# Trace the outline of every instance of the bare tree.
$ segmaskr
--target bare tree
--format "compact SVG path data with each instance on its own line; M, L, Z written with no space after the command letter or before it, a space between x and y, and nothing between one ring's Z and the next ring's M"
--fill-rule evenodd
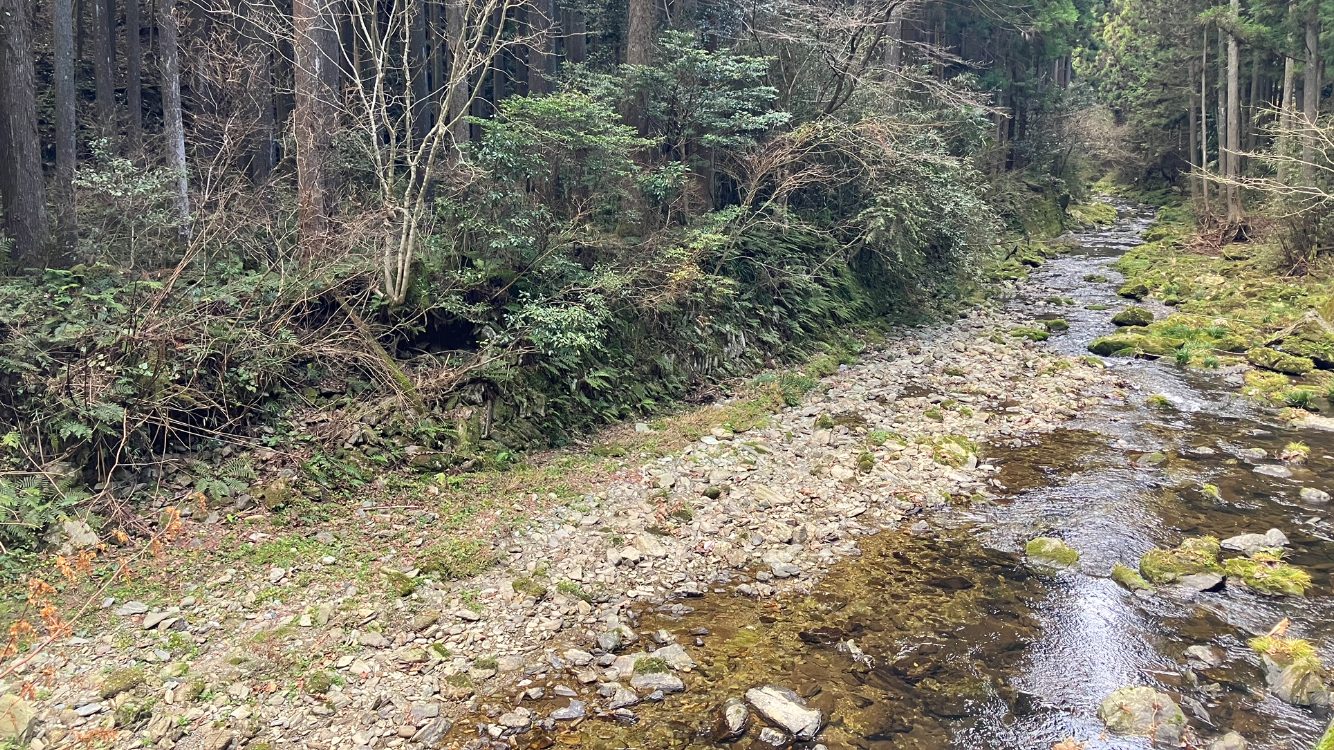
M175 12L175 0L158 0L157 20L162 90L164 125L164 162L174 177L174 205L178 234L183 244L189 239L191 232L191 221L188 178L181 95L181 73L179 43L179 27Z
M14 258L19 265L40 267L46 264L48 233L45 210L45 195L37 130L34 59L31 36L32 4L30 0L0 0L0 139L0 193L3 197L5 231L14 241Z
M427 199L447 173L458 181L466 179L454 154L466 136L468 112L483 90L485 77L503 54L513 54L537 42L530 33L510 34L525 12L531 11L525 0L448 0L445 4L449 46L448 66L444 76L426 96L445 96L443 114L424 127L417 120L426 111L416 105L417 87L411 85L414 56L409 53L415 10L397 4L387 13L378 0L347 0L347 10L366 73L351 80L345 118L356 134L374 174L380 208L387 229L382 238L381 293L395 305L404 302L411 288L412 272L422 238L429 229L431 206Z

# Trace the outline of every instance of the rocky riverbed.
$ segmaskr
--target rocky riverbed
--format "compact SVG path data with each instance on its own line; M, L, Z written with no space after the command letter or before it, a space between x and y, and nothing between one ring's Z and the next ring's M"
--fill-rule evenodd
M996 495L998 466L987 457L995 448L1050 431L1118 392L1116 378L1098 365L1037 347L1016 316L980 311L950 324L912 330L828 378L803 402L750 431L734 432L721 425L683 450L623 472L596 491L538 517L502 547L502 565L481 577L446 582L388 558L375 563L395 591L350 571L339 581L340 555L385 533L368 530L364 540L324 531L309 536L331 553L284 564L234 560L201 544L204 562L217 555L215 575L138 598L108 597L76 633L28 662L16 677L34 687L20 727L9 728L44 750L94 736L106 746L196 747L223 750L257 747L361 748L449 746L491 741L552 742L564 728L593 722L632 725L645 705L668 705L697 688L697 648L711 638L703 625L681 634L644 625L649 614L685 615L702 595L737 597L762 610L810 593L838 561L857 556L877 533L911 524L927 510ZM720 715L727 732L772 744L811 740L827 723L829 710L813 707L778 676L773 684L748 684ZM425 520L401 531L430 541L433 527Z

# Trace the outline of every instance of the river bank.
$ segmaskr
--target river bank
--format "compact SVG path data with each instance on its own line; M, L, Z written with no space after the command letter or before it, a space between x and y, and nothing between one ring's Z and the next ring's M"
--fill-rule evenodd
M312 523L294 534L221 518L188 521L186 540L134 580L110 591L74 635L31 660L17 677L33 685L32 748L51 748L94 733L110 746L175 745L216 750L249 746L336 748L438 745L460 715L494 715L492 733L511 734L541 717L515 712L523 682L551 663L546 649L593 648L651 636L634 619L643 609L718 589L761 603L811 590L827 569L860 549L861 541L926 509L993 492L996 467L986 458L992 447L1055 428L1116 391L1113 379L1100 366L1042 351L1032 341L1033 322L982 311L951 324L908 332L853 364L839 367L799 404L767 420L725 405L692 414L691 423L708 427L682 448L638 463L632 455L588 478L587 492L554 488L567 474L578 474L586 459L564 455L536 470L553 497L515 493L506 504L475 506L392 501L392 487L342 523ZM497 524L513 524L510 540L497 548L447 538L451 512L494 517ZM619 450L658 437L652 425L636 425ZM442 483L441 496L469 495L467 479ZM472 560L493 555L496 566L472 576ZM576 691L592 704L598 675Z

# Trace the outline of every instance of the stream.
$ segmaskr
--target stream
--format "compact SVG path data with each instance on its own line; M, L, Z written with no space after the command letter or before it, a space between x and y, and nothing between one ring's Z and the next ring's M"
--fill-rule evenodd
M644 613L641 631L667 630L691 647L700 672L687 693L644 710L638 723L591 722L580 728L578 747L766 747L753 731L737 743L719 745L715 727L721 703L760 683L790 686L830 720L817 742L836 749L1048 748L1070 737L1091 748L1147 748L1148 740L1110 736L1096 716L1099 703L1117 687L1149 684L1174 696L1202 745L1234 729L1260 750L1308 750L1325 728L1326 717L1282 702L1266 692L1263 671L1245 641L1290 617L1293 635L1309 639L1323 655L1334 654L1334 535L1325 506L1305 504L1297 495L1303 486L1319 488L1334 465L1334 433L1295 430L1238 394L1236 370L1184 370L1171 361L1106 360L1133 396L1090 411L1061 430L1030 443L987 448L985 459L996 466L999 499L941 513L906 528L863 539L861 556L840 562L810 595L767 602L719 593L690 601L690 610ZM1288 560L1310 571L1315 582L1307 598L1270 598L1230 584L1204 593L1132 593L1107 577L1116 561L1135 566L1142 553L1202 534L1224 537L1279 528L1291 541ZM1122 252L1135 245L1153 218L1148 208L1119 204L1120 219L1111 227L1078 235L1079 247L1037 269L1006 306L1020 318L1064 318L1071 327L1042 344L1070 356L1084 356L1089 341L1112 330L1109 317L1128 302L1115 294L1121 276L1110 267ZM1024 561L1023 545L1038 534L1063 539L1082 554L1075 568L1057 573L1038 571ZM1255 472L1294 439L1310 445L1310 458L1284 479ZM1218 667L1189 666L1184 650L1195 644L1215 645L1225 656ZM1154 408L1143 403L1153 393L1167 397L1174 409Z

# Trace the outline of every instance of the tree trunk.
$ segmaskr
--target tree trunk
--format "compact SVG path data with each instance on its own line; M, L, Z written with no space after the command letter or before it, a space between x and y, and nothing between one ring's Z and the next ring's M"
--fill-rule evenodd
M173 202L178 224L178 237L183 245L190 239L191 225L181 94L181 73L179 47L179 31L175 12L175 0L157 0L157 20L161 78L161 90L163 111L165 164L174 176L174 189Z
M1203 33L1203 41L1201 57L1199 96L1199 141L1201 165L1201 173L1200 177L1202 204L1205 216L1211 214L1209 181L1206 174L1209 168L1208 131L1208 97L1207 92L1208 54L1208 30L1206 26Z
M582 11L562 9L562 26L565 32L565 43L566 59L572 63L583 63L587 58L587 23Z
M77 244L77 224L74 187L76 164L76 104L73 11L73 0L54 0L52 4L52 41L56 167L53 188L57 218L57 253L65 258L72 258Z
M261 11L254 0L241 0L238 4L239 19L238 30L249 63L246 93L253 124L249 171L252 182L258 186L269 180L276 165L276 125L274 104L272 51L265 37L266 31L261 20Z
M1224 32L1219 28L1216 41L1217 62L1214 66L1216 114L1215 121L1215 145L1217 156L1216 173L1225 178L1230 172L1230 161L1226 147L1227 141L1227 112L1226 73L1226 45ZM1218 192L1221 199L1225 191L1221 185Z
M469 103L471 87L467 71L459 69L467 55L462 48L464 43L466 16L465 18L466 0L444 0L444 9L446 17L446 30L449 49L448 91L446 93L445 109L450 120L452 139L456 145L470 141L470 125L466 118Z
M1248 101L1246 109L1247 115L1244 121L1243 137L1246 152L1254 151L1258 133L1261 111L1258 105L1259 93L1261 86L1261 73L1263 57L1262 51L1258 49L1253 49L1251 60L1251 71L1247 97Z
M1305 59L1303 86L1303 113L1306 123L1304 128L1313 127L1318 118L1318 114L1321 82L1321 70L1323 63L1319 44L1320 28L1319 9L1313 1L1309 6L1305 22ZM1316 154L1315 139L1307 135L1302 138L1301 160L1302 158L1301 177L1305 185L1313 185L1315 178L1315 166Z
M327 237L331 199L329 193L327 169L334 122L334 100L337 77L335 56L339 45L331 0L293 0L292 7L294 34L294 92L295 96L294 123L298 192L298 222L300 242L304 253L311 256Z
M141 37L142 27L139 0L125 0L125 10L126 43L125 47L126 63L126 71L127 145L131 154L137 156L142 153L143 144L142 91L142 50Z
M1228 99L1227 147L1229 154L1228 164L1227 203L1228 223L1233 224L1241 223L1243 217L1239 186L1235 183L1241 174L1241 148L1240 131L1241 117L1240 94L1240 41L1234 33L1228 33L1227 95ZM1231 0L1231 8L1234 19L1240 16L1240 0Z
M625 52L624 62L631 65L650 65L652 61L652 51L655 38L657 0L629 0Z
M414 135L418 138L424 138L431 128L430 103L430 91L428 78L427 51L427 16L425 0L414 0L407 4L409 38L407 72L410 80L411 110L411 124Z
M32 0L0 0L0 141L0 194L3 198L5 232L13 239L13 259L19 267L44 267L47 263L48 237L40 147L37 130L34 59L31 35Z
M115 66L111 16L114 0L92 0L93 14L91 29L93 40L96 126L104 137L112 137L117 133L116 120L115 89Z
M535 37L528 49L528 95L539 95L548 93L548 78L551 72L550 67L551 32L554 24L554 6L552 0L534 0L528 11L530 33Z
M1190 69L1190 99L1188 109L1188 118L1189 144L1188 148L1189 160L1192 168L1189 183L1192 202L1198 203L1201 199L1200 186L1203 181L1203 174L1201 169L1197 169L1194 162L1199 152L1198 147L1199 143L1198 120L1199 93L1194 86L1195 69L1193 64Z
M447 112L443 111L442 105L446 83L447 53L447 45L443 43L447 38L448 31L445 25L444 12L441 0L427 0L428 19L429 59L428 63L429 77L428 85L429 91L429 110L434 121L447 116Z

